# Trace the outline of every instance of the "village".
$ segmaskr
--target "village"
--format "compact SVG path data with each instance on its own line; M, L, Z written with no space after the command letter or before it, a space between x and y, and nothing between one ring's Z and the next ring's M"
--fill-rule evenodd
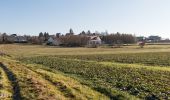
M170 100L170 15L170 0L0 0L0 75L0 100Z
M149 43L170 43L170 40L168 39L162 39L161 37L157 36L152 36L146 37L142 36L136 37L135 35L122 33L116 32L118 33L109 34L106 30L106 32L99 33L99 32L92 33L89 31L85 32L85 30L78 34L75 34L71 28L69 31L69 32L64 35L60 33L56 33L55 35L51 35L47 32L41 32L40 31L39 36L32 36L26 35L20 36L22 35L12 34L10 35L5 33L1 34L0 35L0 43L3 44L17 43L28 44L32 44L45 45L52 46L71 47L98 47L103 45L108 46L106 45L110 46L119 47L125 45L138 43L142 42Z

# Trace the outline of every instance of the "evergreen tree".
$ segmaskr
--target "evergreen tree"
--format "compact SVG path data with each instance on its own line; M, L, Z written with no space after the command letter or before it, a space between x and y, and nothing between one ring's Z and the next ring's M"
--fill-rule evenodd
M91 34L90 30L88 30L87 35L90 35Z
M73 35L74 34L73 29L70 29L69 31L70 35Z
M48 32L44 32L44 37L46 42L49 38L49 33Z
M39 38L44 36L42 32L39 33Z
M56 33L56 37L59 38L61 35L61 33Z

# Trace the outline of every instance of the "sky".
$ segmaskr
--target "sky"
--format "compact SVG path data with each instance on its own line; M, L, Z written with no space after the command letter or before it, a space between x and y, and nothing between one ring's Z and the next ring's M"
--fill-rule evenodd
M103 32L107 30L109 33L113 33L117 32L134 34L138 36L160 35L164 38L170 38L170 0L0 0L0 33L4 32L12 34L18 34L22 35L26 34L33 35L37 35L41 32L49 32L50 34L61 33L63 34L68 32L71 27L75 33L79 33L84 30L85 31L91 30L91 32L100 31L98 32Z

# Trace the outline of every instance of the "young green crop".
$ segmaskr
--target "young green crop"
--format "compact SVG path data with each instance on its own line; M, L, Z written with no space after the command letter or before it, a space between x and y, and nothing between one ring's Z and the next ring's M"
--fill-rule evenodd
M34 57L22 59L22 61L24 61L28 63L33 63L45 65L46 67L50 67L52 69L61 71L69 75L72 75L77 78L81 80L82 80L83 83L92 87L98 91L107 95L111 98L125 98L125 94L119 95L121 94L115 94L114 90L116 89L127 92L132 95L143 99L169 99L170 95L170 86L169 88L170 80L170 72L168 71L156 70L152 70L141 67L136 68L132 67L126 67L126 64L121 64L108 65L100 64L96 62L85 61L81 60L68 59L64 59L56 57L47 56L43 57L39 56L41 57Z
M70 59L78 59L85 60L100 61L115 62L126 63L130 63L130 64L134 63L138 63L148 65L153 65L166 66L170 66L170 53L168 52L158 52L160 53L156 52L158 53L135 53L119 54L104 54L98 55L100 54L96 55L59 55L55 57Z

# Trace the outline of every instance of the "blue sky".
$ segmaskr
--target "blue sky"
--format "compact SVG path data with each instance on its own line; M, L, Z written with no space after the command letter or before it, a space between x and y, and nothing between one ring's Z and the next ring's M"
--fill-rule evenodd
M75 33L79 33L83 30L88 31L86 30L91 30L93 33L96 29L100 32L103 31L108 30L109 33L118 32L132 33L138 36L158 35L160 35L165 38L166 37L170 38L170 0L0 0L0 32L14 33L21 34L29 34L36 35L40 32L49 32L50 34L54 34L58 32L65 33L71 28L73 29Z

